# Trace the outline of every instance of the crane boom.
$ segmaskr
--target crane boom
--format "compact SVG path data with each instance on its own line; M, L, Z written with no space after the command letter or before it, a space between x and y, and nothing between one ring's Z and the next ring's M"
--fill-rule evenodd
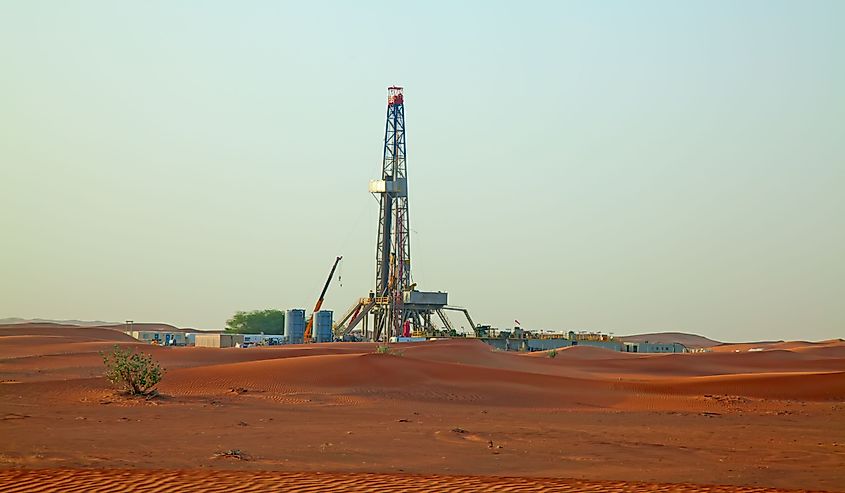
M314 319L314 314L319 311L324 300L325 295L333 277L337 267L343 256L338 256L329 274L325 284L316 303L311 316L308 321L304 333L304 342L311 342L311 337Z

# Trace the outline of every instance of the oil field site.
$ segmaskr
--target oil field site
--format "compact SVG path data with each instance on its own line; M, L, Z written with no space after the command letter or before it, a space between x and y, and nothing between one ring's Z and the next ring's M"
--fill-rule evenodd
M425 291L412 280L403 88L389 87L382 177L371 182L368 190L379 198L375 285L338 317L322 306L342 258L337 256L312 311L289 308L271 334L201 331L130 321L112 325L72 325L25 321L0 327L2 444L0 480L5 491L27 491L39 485L60 490L118 491L132 482L162 490L201 491L219 487L234 491L296 490L403 491L511 489L520 491L696 491L705 484L708 491L778 491L785 489L845 490L845 341L725 344L689 334L661 333L627 337L573 330L501 329L474 323L470 309L451 305L446 290ZM151 357L166 370L159 383L133 397L112 389L103 377L103 357L117 345ZM471 330L458 331L449 314L460 317Z
M845 2L832 0L479 2L109 1L0 1L0 109L0 492L710 492L714 493L845 492L845 92Z

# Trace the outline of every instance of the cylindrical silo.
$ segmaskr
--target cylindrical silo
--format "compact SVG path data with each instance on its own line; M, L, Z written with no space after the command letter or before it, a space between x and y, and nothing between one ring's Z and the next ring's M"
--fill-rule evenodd
M322 310L314 313L313 336L315 342L331 342L333 339L332 325L333 319L333 312L329 310Z
M284 334L289 344L299 344L303 343L305 324L305 309L290 309L285 311L285 330Z

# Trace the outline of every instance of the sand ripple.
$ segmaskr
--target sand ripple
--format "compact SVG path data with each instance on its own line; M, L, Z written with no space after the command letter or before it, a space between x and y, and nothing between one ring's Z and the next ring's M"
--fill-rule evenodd
M343 474L321 473L289 473L234 471L176 471L43 469L39 470L12 470L0 471L0 490L7 492L158 492L178 491L183 492L212 492L217 491L229 493L278 491L303 493L329 491L368 492L430 492L434 491L465 492L491 491L496 492L683 492L750 492L758 493L791 491L770 488L608 481L588 481L572 479L494 477L349 473Z

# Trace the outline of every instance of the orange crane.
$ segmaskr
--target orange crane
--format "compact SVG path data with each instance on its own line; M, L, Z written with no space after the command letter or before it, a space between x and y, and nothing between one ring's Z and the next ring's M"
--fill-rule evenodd
M311 338L314 319L314 314L319 311L323 303L325 295L338 265L342 258L342 256L338 256L330 272L325 284L313 310L312 313L307 322L304 333L304 342L311 342L312 336Z

